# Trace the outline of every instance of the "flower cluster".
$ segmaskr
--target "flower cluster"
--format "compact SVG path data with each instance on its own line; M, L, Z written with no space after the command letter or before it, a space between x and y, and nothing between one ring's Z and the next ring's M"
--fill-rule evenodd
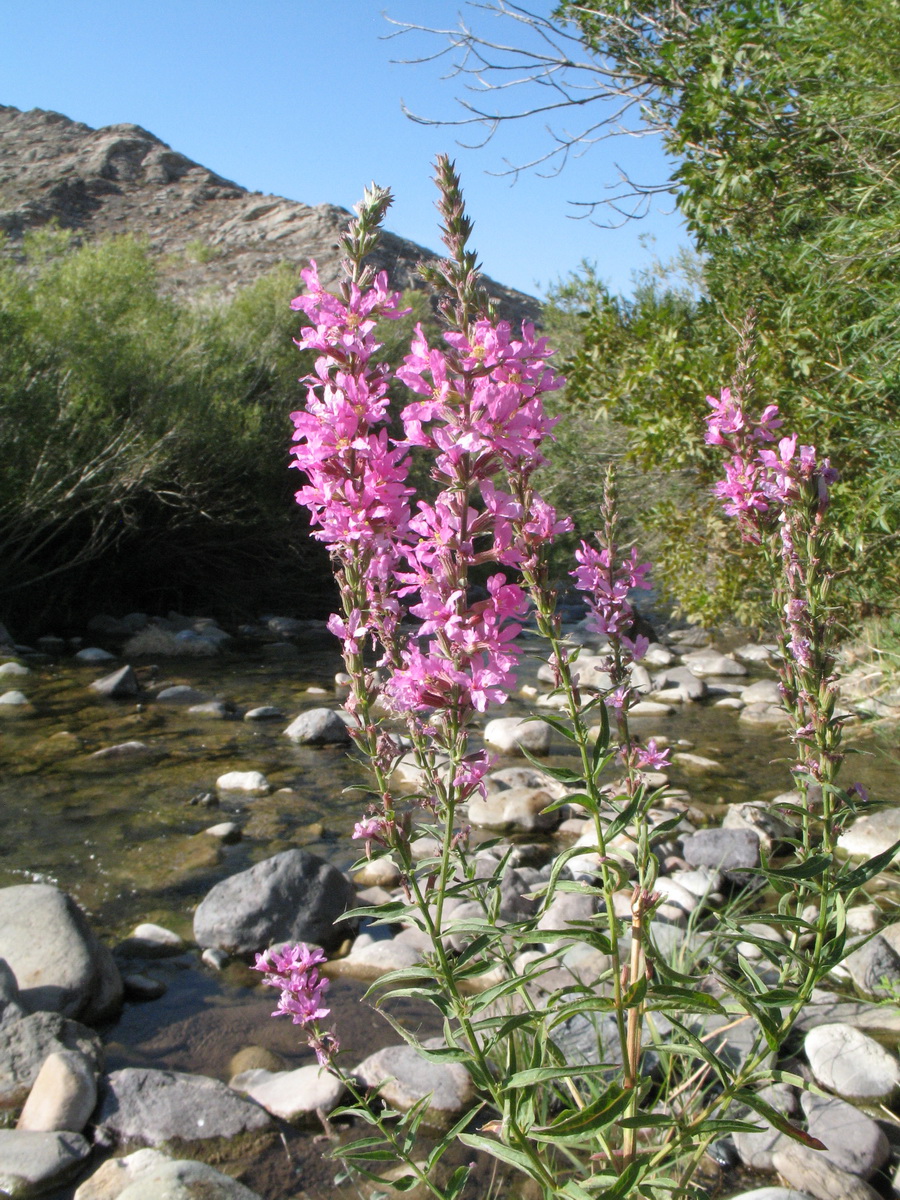
M309 1034L309 1044L315 1051L320 1065L326 1065L339 1046L333 1034L317 1030L317 1022L329 1015L330 1009L324 1006L323 997L329 986L329 980L319 977L318 966L326 961L325 954L318 948L301 943L279 951L269 950L257 956L252 968L265 974L264 984L281 989L281 994L273 1016L290 1015L294 1024L314 1027Z
M628 651L633 661L644 657L650 640L642 634L633 639L628 634L635 622L635 612L627 597L632 589L650 589L648 575L651 565L638 563L636 548L632 548L630 555L616 564L616 546L608 545L598 550L583 541L575 554L578 565L571 573L579 590L586 594L590 610L586 625L592 631L615 640Z

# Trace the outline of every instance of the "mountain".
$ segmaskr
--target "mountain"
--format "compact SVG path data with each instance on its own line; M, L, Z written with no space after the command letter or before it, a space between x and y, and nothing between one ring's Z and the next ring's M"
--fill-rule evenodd
M338 239L351 214L331 204L309 206L286 198L249 191L182 155L137 124L120 124L94 129L54 112L0 106L0 228L13 252L26 231L54 222L83 239L129 233L143 237L160 256L166 286L174 292L191 295L212 290L228 295L285 260L296 263L298 270L315 257L323 284L331 288L340 278ZM415 268L420 260L435 260L436 254L394 234L386 232L371 261L388 272L395 288L422 287ZM486 279L502 315L515 322L539 317L538 301Z

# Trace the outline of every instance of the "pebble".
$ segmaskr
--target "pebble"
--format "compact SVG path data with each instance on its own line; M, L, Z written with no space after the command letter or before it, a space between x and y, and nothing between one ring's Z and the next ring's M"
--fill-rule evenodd
M201 958L201 962L208 967L216 971L220 971L224 970L229 960L228 954L223 951L216 948L208 947L202 951Z
M880 1194L865 1181L839 1168L829 1161L825 1154L791 1140L781 1144L773 1153L773 1164L777 1172L787 1183L821 1200L881 1200Z
M805 1036L804 1048L810 1067L817 1082L823 1087L846 1099L857 1100L869 1103L891 1102L900 1089L900 1062L872 1038L845 1023L818 1025Z
M183 939L173 931L153 923L141 923L132 931L131 935L116 947L117 955L127 957L160 958L180 954L186 948Z
M741 698L745 704L763 704L781 706L783 701L779 683L773 679L758 680L741 691Z
M739 715L739 720L747 724L763 726L784 727L791 727L791 717L784 709L778 706L761 703L745 704Z
M21 691L15 690L10 690L0 695L0 707L4 707L8 710L29 706L30 703L27 697Z
M354 882L362 888L372 887L393 888L399 884L401 877L400 867L387 855L383 855L365 862L364 866L354 875Z
M717 761L700 755L687 752L675 752L672 756L672 762L686 770L701 771L721 770L721 764Z
M233 707L226 702L219 700L212 700L201 703L188 705L188 714L215 719L226 719L234 713Z
M730 676L746 676L747 668L733 658L713 651L696 652L684 656L684 664L692 674L700 678Z
M874 935L844 958L841 965L848 971L854 986L860 995L874 1000L897 999L900 995L900 955L882 935Z

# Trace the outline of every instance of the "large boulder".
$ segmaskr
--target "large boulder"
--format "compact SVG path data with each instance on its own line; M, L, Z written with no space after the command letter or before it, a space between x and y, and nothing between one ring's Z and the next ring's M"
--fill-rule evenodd
M7 961L17 980L21 1002L28 1010L54 1012L89 1023L97 1022L115 1015L121 1006L123 991L120 975L109 950L96 938L80 908L69 896L53 886L42 884L26 884L0 889L0 956Z
M194 937L200 946L217 948L232 954L246 955L262 951L275 942L315 942L327 950L336 948L346 937L351 928L346 924L336 924L355 901L355 892L351 881L332 865L303 849L292 849L278 854L214 886L197 908L194 919Z
M135 1142L155 1146L176 1139L191 1141L236 1136L243 1133L268 1128L271 1118L260 1106L241 1096L221 1081L207 1077L177 1072L144 1068L125 1068L109 1074L96 1119L98 1141L107 1145Z

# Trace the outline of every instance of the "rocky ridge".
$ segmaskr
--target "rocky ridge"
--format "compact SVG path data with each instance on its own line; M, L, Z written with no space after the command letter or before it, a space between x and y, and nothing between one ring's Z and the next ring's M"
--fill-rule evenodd
M128 233L144 237L161 259L163 277L169 291L190 296L209 291L226 296L284 262L296 263L298 271L311 257L316 260L324 287L333 288L340 276L339 238L351 214L331 203L311 206L282 197L252 192L179 153L140 126L126 123L95 129L55 112L35 109L26 112L0 104L0 229L15 254L26 232L56 223L82 240ZM420 260L436 261L437 254L387 231L370 259L378 269L387 269L395 288L423 288L416 269ZM514 322L537 319L540 305L533 298L486 279L503 315Z

